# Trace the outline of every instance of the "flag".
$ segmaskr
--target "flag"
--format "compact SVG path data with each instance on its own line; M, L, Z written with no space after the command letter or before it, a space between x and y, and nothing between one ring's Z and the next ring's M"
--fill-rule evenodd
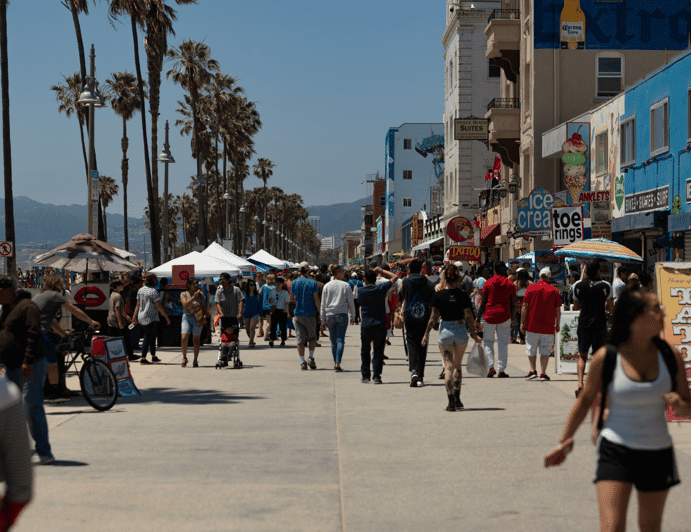
M498 181L502 180L501 179L501 161L500 157L495 157L493 169L493 177Z
M485 176L485 183L492 181L492 179L493 177L491 172L487 172Z

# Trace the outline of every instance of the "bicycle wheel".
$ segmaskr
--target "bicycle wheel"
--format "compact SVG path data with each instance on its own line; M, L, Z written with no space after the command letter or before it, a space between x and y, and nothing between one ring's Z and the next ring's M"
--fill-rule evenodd
M91 406L100 411L104 411L109 409L114 405L117 400L118 394L118 388L114 373L109 366L98 360L89 359L83 364L80 374L80 383L83 394L86 400Z

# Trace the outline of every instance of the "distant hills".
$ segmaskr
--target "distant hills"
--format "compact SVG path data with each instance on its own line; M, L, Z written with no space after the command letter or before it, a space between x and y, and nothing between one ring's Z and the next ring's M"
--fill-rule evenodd
M74 235L86 232L86 219L87 209L85 205L56 205L40 203L27 197L15 197L14 201L17 260L20 267L27 268L35 256L68 241ZM311 216L320 216L320 232L324 237L335 236L338 242L343 232L359 230L362 224L361 207L369 200L364 198L353 202L322 206L312 206L306 207ZM138 218L128 217L130 249L141 260L145 260L145 253L150 253L150 244L148 240L148 230L145 225L146 217ZM124 218L121 214L107 213L107 221L109 242L120 247L124 246L124 238L123 234ZM0 234L4 240L4 201L0 198Z

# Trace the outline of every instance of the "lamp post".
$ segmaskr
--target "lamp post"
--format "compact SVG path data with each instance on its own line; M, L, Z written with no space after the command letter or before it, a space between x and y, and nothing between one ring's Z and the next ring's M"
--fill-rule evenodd
M98 199L99 201L100 192L98 184L98 175L95 170L94 143L94 107L105 107L104 101L100 94L95 76L95 49L92 43L90 53L90 74L85 80L84 90L80 95L78 102L83 105L88 105L89 109L88 124L89 145L88 162L87 191L87 232L92 235L96 234L97 220L96 222Z
M245 257L245 215L246 211L244 203L239 210L239 213L241 217L242 223L242 228L240 238L240 243L241 257Z
M230 239L230 225L229 202L232 197L227 189L222 198L225 200L225 214L226 232L225 230L226 235L226 239Z
M270 233L269 235L270 239L269 246L269 253L273 254L275 253L274 248L274 233L273 220L269 229Z
M168 262L170 259L169 248L169 213L168 196L169 174L169 163L176 163L170 151L169 140L169 124L166 119L165 132L165 140L162 151L159 155L157 159L159 162L163 162L165 166L164 181L164 190L163 237L163 245L164 249L163 258L164 262Z
M267 244L267 222L265 218L262 222L263 230L263 240L262 242L264 246L265 248Z
M253 219L254 223L254 231L255 235L253 252L256 253L258 250L259 226L259 218L257 214L256 213Z

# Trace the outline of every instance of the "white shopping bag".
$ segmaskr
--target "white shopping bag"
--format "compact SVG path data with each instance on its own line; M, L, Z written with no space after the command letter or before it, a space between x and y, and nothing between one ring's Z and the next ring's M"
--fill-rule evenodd
M482 377L486 376L486 375L489 370L489 364L481 344L475 343L468 357L466 367L467 372Z

